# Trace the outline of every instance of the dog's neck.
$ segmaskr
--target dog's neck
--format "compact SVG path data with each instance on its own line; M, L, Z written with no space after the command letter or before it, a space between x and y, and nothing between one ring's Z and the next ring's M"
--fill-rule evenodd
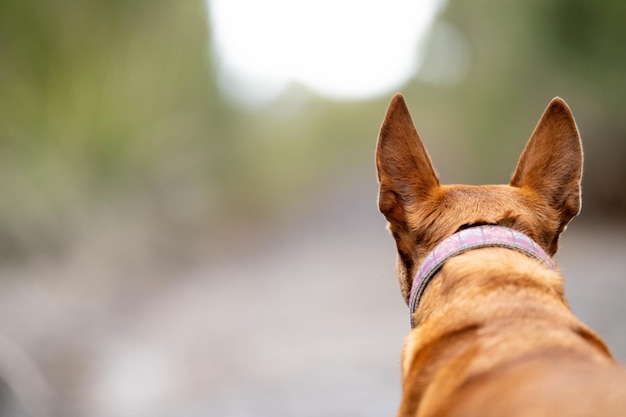
M412 329L416 325L413 317L422 295L428 284L441 268L445 262L454 257L471 250L490 247L506 248L520 252L543 263L552 270L556 269L549 255L533 240L524 234L509 228L493 225L483 225L468 228L455 233L437 245L433 251L428 254L422 263L413 281L409 302L410 317Z

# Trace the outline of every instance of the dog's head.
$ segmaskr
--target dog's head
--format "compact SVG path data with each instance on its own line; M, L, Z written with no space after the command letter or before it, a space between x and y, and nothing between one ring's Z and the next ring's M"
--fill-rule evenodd
M413 278L423 259L439 242L462 228L480 224L495 224L515 229L529 236L542 246L552 256L557 252L559 236L571 219L580 212L581 202L582 149L577 128L570 110L563 100L556 98L551 101L531 136L521 156L509 185L470 186L466 185L441 185L425 148L413 124L403 97L398 94L392 100L379 134L376 157L379 186L378 207L389 223L388 227L396 242L398 252L397 271L403 297L407 303Z

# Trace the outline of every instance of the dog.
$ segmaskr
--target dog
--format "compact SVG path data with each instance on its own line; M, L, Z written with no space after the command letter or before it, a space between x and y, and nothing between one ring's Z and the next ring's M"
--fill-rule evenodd
M551 100L524 149L509 185L441 185L429 156L414 126L404 98L399 93L391 101L379 134L376 152L376 164L379 187L378 204L397 246L397 272L402 296L409 306L412 330L406 338L401 357L402 397L397 415L401 417L468 416L493 417L514 416L626 416L626 372L617 364L605 342L572 313L564 295L563 278L551 257L557 252L559 236L581 208L582 147L577 127L569 107L558 97Z

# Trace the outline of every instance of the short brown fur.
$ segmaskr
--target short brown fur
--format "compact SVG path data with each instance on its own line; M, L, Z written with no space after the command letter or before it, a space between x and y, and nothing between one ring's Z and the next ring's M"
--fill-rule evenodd
M562 276L523 254L503 248L486 248L467 252L447 261L428 286L414 315L417 326L407 337L402 356L403 394L398 416L626 416L626 374L615 362L606 344L571 312L564 295ZM441 185L425 148L414 126L403 97L398 94L393 98L380 131L376 156L379 186L379 209L387 219L398 250L397 270L402 296L407 303L414 275L425 256L441 241L462 228L479 224L494 224L513 228L531 237L550 255L557 253L559 237L570 220L579 213L581 202L582 148L576 124L566 103L558 97L550 102L524 149L509 185L470 186L466 185Z

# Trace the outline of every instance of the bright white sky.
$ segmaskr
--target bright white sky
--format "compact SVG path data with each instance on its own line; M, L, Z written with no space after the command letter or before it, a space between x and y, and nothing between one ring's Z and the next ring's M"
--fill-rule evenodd
M421 63L420 44L446 0L207 0L215 52L218 61L220 84L224 91L238 100L252 104L262 104L277 98L291 83L299 83L319 94L338 100L350 100L368 98L387 93L400 87L413 76Z

